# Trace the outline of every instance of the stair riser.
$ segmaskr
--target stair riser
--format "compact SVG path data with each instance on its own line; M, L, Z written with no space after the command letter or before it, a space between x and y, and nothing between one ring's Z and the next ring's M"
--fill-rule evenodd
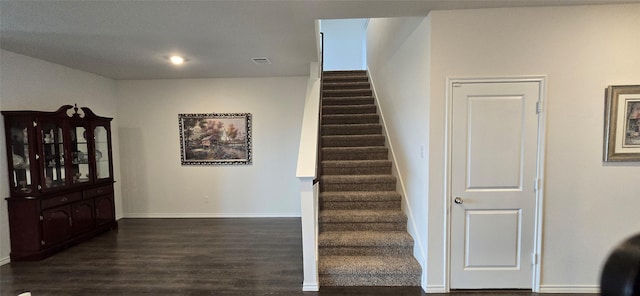
M373 151L368 150L356 149L334 149L328 148L326 149L322 149L322 160L386 160L390 152L386 149L377 149Z
M344 184L326 184L327 183L321 184L321 191L392 191L396 189L396 185L394 181L394 183L366 183Z
M412 246L408 246L376 247L327 247L323 246L318 248L320 256L409 256L413 254Z
M375 103L375 100L371 97L327 97L322 99L322 106L330 106L351 105L370 105Z
M322 86L323 90L352 90L356 89L359 90L366 89L370 89L370 84L367 82L357 82L337 81L329 82L325 81Z
M323 137L322 140L322 147L357 147L380 146L385 146L385 140L383 136L376 136L362 137L354 136L352 137L329 138Z
M368 82L368 77L366 76L348 76L345 75L341 76L327 76L323 77L324 82L328 83L347 82Z
M319 229L322 233L322 231L406 231L407 227L406 222L402 223L382 222L376 223L368 222L366 223L319 223Z
M369 89L347 89L343 90L323 90L322 95L324 97L340 97L361 96L372 96L373 94L371 90Z
M375 105L350 105L346 106L323 106L322 109L323 115L349 114L376 114L377 111Z
M374 275L360 275L338 274L333 275L329 274L320 274L319 277L320 286L420 286L420 273L414 274Z
M320 206L322 210L383 210L401 210L401 201L390 201L388 202L321 202Z
M324 78L333 77L348 77L353 76L364 77L368 77L366 71L364 70L348 70L346 71L323 71L323 76Z
M322 157L323 160L386 160L389 152L357 152L353 153L331 152L323 152Z
M377 167L348 167L334 168L336 167L328 168L323 167L322 172L325 175L370 175L391 174L391 166L386 167L384 166L379 166Z
M322 135L326 136L331 135L377 135L381 134L382 130L381 125L371 126L351 126L347 125L331 126L324 125L322 128Z
M364 115L338 115L330 116L332 115L322 117L322 123L325 124L370 124L379 123L379 115L375 114L366 114ZM323 114L326 115L328 114Z

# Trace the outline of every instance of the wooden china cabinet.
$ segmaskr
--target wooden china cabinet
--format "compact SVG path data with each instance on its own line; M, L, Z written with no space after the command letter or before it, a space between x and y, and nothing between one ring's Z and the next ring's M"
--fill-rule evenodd
M1 111L4 117L9 177L10 197L6 198L8 206L11 248L11 261L40 260L74 244L116 227L113 186L113 172L110 118L98 116L87 107L79 108L66 104L54 112L30 111Z

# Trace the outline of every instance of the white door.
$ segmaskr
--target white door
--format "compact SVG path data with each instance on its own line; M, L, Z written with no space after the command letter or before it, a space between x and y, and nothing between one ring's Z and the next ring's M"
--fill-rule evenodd
M532 289L535 210L536 202L538 123L537 102L540 98L540 82L513 82L455 83L452 88L451 171L451 192L450 289Z

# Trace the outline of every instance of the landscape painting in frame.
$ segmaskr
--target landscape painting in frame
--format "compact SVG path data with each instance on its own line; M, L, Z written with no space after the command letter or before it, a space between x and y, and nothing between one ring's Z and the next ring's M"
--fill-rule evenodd
M607 88L605 122L605 151L604 155L605 161L640 161L640 85L627 85L625 86L610 86Z
M181 165L246 165L251 164L252 159L251 134L251 113L211 113L209 114L179 114L179 122L181 153Z

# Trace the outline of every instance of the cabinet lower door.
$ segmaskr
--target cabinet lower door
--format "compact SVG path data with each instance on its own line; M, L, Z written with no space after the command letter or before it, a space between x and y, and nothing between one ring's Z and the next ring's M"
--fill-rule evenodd
M94 200L85 200L72 204L72 227L74 235L83 233L91 230L95 227L94 204Z
M54 208L43 211L43 219L42 223L43 235L42 241L44 246L48 246L63 242L72 236L71 218L71 206L67 205Z
M108 195L100 196L95 198L96 218L96 222L97 226L99 226L111 222L115 221L115 216L114 197L112 194Z

